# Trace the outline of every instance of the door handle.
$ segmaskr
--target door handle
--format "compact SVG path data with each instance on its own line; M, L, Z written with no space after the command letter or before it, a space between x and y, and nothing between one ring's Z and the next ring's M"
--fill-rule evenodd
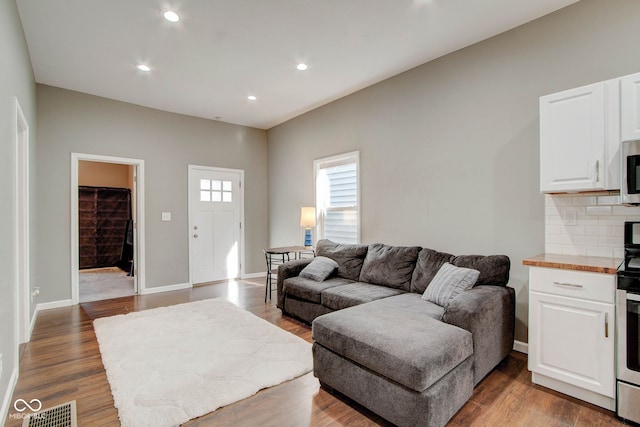
M198 226L194 226L193 228L194 230L198 230Z
M599 164L600 163L598 159L596 162L596 182L598 182L600 181L600 177Z
M194 234L193 236L194 238L198 238L198 234Z
M553 284L559 286L569 287L576 288L583 288L583 285L577 284L568 283L564 282L560 282L554 281Z
M605 338L608 338L609 336L609 326L608 317L608 313L605 313Z

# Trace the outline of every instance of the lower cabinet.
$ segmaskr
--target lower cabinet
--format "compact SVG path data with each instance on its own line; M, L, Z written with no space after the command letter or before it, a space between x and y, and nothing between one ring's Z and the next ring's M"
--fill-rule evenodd
M611 410L615 410L615 297L616 279L615 275L535 267L530 268L529 316L529 369L534 383L542 385Z

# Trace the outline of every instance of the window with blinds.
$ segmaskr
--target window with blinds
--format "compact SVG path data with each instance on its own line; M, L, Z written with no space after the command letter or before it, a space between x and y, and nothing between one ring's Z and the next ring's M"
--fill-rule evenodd
M315 161L316 191L316 205L318 212L318 232L319 238L324 238L341 243L359 243L359 187L358 182L359 170L359 152L353 152Z

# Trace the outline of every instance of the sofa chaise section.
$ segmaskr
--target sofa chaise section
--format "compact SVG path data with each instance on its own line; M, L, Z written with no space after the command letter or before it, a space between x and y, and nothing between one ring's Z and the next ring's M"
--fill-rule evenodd
M416 294L407 293L399 296L378 300L331 313L317 318L313 323L313 334L314 374L324 386L338 391L377 413L386 419L400 426L443 426L469 399L473 391L473 353L472 334L465 330L438 320L442 314L438 307L423 300Z

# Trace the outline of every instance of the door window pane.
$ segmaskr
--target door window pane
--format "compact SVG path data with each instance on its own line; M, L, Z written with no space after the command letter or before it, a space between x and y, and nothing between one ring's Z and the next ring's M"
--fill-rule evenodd
M200 179L200 185L201 192L200 197L200 201L205 202L233 202L233 181Z

